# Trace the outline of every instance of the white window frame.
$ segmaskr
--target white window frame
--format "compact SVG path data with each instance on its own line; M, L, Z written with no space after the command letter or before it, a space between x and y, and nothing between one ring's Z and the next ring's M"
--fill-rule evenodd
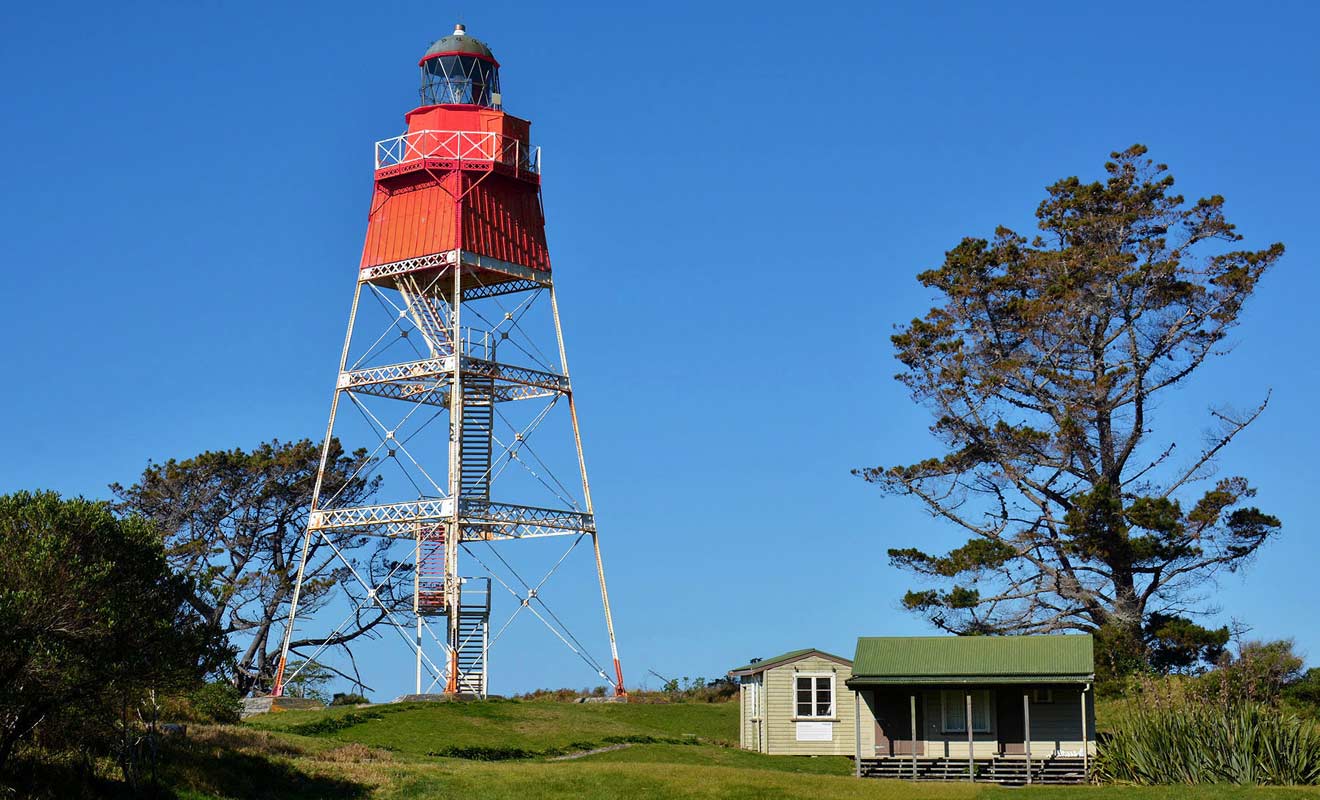
M747 705L750 709L749 721L755 722L761 720L761 711L760 704L763 687L761 675L755 675L744 679L745 695Z
M836 720L838 716L838 701L835 683L835 674L831 672L793 672L792 694L793 708L794 713L792 719L797 720ZM799 713L798 696L798 680L805 678L812 678L812 687L811 714L805 716ZM816 714L818 683L822 679L829 679L830 705L827 715L820 715Z
M963 736L967 735L966 724L966 694L970 693L973 697L973 734L983 733L988 734L993 732L993 718L992 691L985 689L961 690L946 690L939 691L940 703L940 728L941 734L946 735L958 734ZM950 728L945 725L949 721L947 700L950 694L956 694L958 698L960 728ZM976 718L975 709L985 707L985 727L976 727ZM984 706L978 703L978 696L984 696L985 700Z

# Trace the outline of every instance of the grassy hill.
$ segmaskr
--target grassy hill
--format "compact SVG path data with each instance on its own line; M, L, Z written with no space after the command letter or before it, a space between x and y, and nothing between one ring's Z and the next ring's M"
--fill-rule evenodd
M355 798L378 800L469 798L524 800L531 798L764 798L961 800L965 798L1027 798L1031 800L1167 800L1198 797L1209 800L1320 799L1317 789L1076 787L1013 789L964 784L910 784L853 779L849 759L774 757L736 750L737 704L579 704L548 702L493 701L476 703L408 704L266 714L240 725L196 728L186 741L174 743L165 779L185 800Z

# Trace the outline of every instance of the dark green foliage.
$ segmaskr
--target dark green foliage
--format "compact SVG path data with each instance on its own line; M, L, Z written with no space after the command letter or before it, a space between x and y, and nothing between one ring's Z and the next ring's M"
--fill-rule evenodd
M188 459L149 463L137 483L127 487L116 483L110 487L117 499L116 511L149 519L164 539L170 564L197 584L189 600L195 611L241 644L233 679L242 692L267 688L275 670L297 569L300 563L306 522L323 446L307 440L285 443L274 439L251 450L209 451ZM347 506L364 503L374 492L378 482L370 478L366 451L345 453L337 440L330 441L324 491ZM300 599L300 609L309 614L327 602L338 581L354 586L347 569L330 558L331 547L323 538L313 537L307 553L309 568ZM347 530L330 534L332 544L350 556L365 579L376 586L393 566L383 558L387 540L372 540ZM354 597L359 610L354 620L329 643L345 648L387 617L379 605ZM396 581L388 583L379 595L391 607L404 607ZM322 639L308 638L293 640L291 650L322 644Z
M1230 635L1229 628L1207 629L1184 617L1163 614L1156 612L1148 617L1145 628L1145 641L1149 664L1157 672L1166 673L1196 671L1203 665L1217 663L1224 654Z
M1288 699L1295 702L1314 706L1316 711L1320 713L1320 667L1312 667L1284 688L1284 696Z
M1225 707L1186 700L1143 704L1121 719L1100 750L1099 773L1107 780L1139 784L1320 784L1320 728L1264 704L1240 703Z
M242 709L240 692L231 682L213 681L205 684L192 692L189 697L192 707L200 719L205 722L225 724L235 724L240 721Z
M1173 177L1138 145L1113 155L1100 182L1066 178L1051 185L1036 212L1039 234L1029 238L1001 226L991 238L965 238L945 255L944 263L917 278L941 298L925 315L902 326L891 339L904 369L897 377L932 414L942 453L913 464L856 469L854 473L894 494L913 496L968 537L965 544L941 554L910 547L889 550L891 563L924 579L902 601L942 629L962 634L1094 631L1115 648L1098 648L1110 675L1150 664L1161 670L1187 670L1220 652L1223 631L1203 629L1183 615L1198 609L1207 580L1238 568L1282 527L1278 519L1250 505L1256 492L1243 477L1229 477L1192 494L1224 447L1263 412L1265 403L1243 414L1212 410L1217 429L1200 452L1185 453L1156 432L1157 401L1216 354L1263 275L1284 253L1279 243L1260 250L1234 249L1241 237L1223 215L1224 199L1214 195L1190 202L1173 191Z
M369 704L370 700L366 696L355 693L335 693L333 696L329 705L334 706L361 705Z
M287 730L295 734L311 736L331 734L369 721L382 719L387 710L382 709L367 711L357 711L333 717L326 717L291 727Z
M33 736L50 749L106 750L118 744L124 759L140 719L152 720L155 693L191 689L230 655L218 630L196 616L188 602L193 588L187 579L170 572L159 538L150 526L135 518L117 519L105 504L80 499L64 500L54 493L19 493L0 497L0 766L21 740Z

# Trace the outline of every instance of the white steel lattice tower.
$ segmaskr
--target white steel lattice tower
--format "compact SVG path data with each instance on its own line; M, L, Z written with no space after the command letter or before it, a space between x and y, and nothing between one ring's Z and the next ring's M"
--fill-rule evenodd
M529 144L529 122L502 112L498 65L488 47L458 28L436 42L421 59L422 105L407 114L407 133L376 143L375 183L364 250L330 413L329 423L273 692L283 692L300 596L311 575L307 553L312 541L327 543L340 561L338 574L358 586L353 613L369 606L402 633L416 653L416 692L486 695L492 593L517 599L512 618L527 610L611 685L618 696L625 694L546 241L540 194L540 152ZM591 544L613 668L612 676L546 604L540 590L579 543ZM351 407L379 441L359 471L391 464L404 479L368 505L348 505L326 483L335 463L331 444ZM409 543L411 557L398 560L381 581L367 580L335 544L347 531ZM502 557L496 543L564 536L571 544L539 581L525 581ZM533 435L557 419L567 426L562 448L576 456L572 491L533 444ZM384 599L411 572L411 603ZM549 499L518 503L531 488ZM520 496L500 495L505 485ZM463 577L459 569L485 574ZM545 336L532 329L541 320ZM310 664L320 651L302 657Z

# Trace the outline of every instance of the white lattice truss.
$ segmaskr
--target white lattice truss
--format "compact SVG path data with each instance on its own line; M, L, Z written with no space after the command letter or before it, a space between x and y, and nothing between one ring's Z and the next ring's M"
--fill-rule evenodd
M416 653L416 691L444 690L485 696L487 650L526 609L593 670L623 694L612 620L553 285L546 273L464 251L448 251L361 270L350 317L304 547L274 689L281 690L304 574L307 549L314 536L329 545L363 595L326 640L332 639L367 605L379 606L390 625ZM391 459L417 490L417 499L357 506L340 505L338 494L322 496L329 449L342 399L359 412L380 441L350 480L359 478L368 465ZM584 538L592 543L615 676L611 676L545 603L540 591ZM343 531L415 541L413 614L411 627L380 599L381 591L404 564L397 564L381 584L371 585L328 535ZM458 159L508 155L501 142L486 135L441 136L425 133L378 143L378 159L393 163L448 154ZM560 400L568 405L581 483L581 502L548 468L528 442ZM556 563L535 584L524 580L494 547L488 564L471 548L496 542L571 535L575 538ZM492 482L516 463L565 505L557 508L492 501L488 496ZM449 455L442 483L415 456L408 445L447 409L450 414ZM442 591L447 625L439 636L426 618L422 547L444 547ZM457 572L460 553L489 573L484 620L462 627L465 581ZM548 292L558 352L557 365L547 358L519 323L536 298ZM348 363L364 294L374 297L390 321L353 364ZM516 608L491 639L489 635L489 580L494 580L518 602ZM487 414L486 449L474 462L464 452L464 427L467 414ZM502 403L544 401L545 405L519 428L498 412ZM363 396L397 400L405 411L398 423L387 424L362 401ZM378 364L386 349L405 340L418 358ZM535 366L505 363L495 356L499 342L524 354ZM478 300L496 304L502 313L489 319L468 305ZM498 298L524 292L522 301L509 311ZM496 418L511 429L504 440L493 432ZM476 317L485 327L462 326L465 313ZM465 389L487 399L475 407ZM419 425L414 418L423 407L432 409ZM324 644L303 661L310 664L325 648ZM440 664L427 650L437 647ZM465 652L469 666L459 666Z

